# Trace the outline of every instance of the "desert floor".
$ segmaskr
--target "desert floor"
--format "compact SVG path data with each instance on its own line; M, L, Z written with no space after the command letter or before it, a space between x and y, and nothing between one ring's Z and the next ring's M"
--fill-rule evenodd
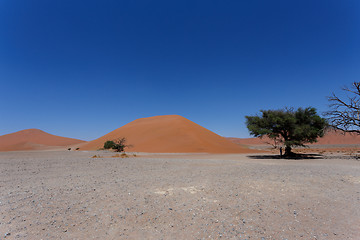
M114 158L110 152L72 152L58 151L34 152L0 152L0 239L221 239L260 239L360 239L360 161L349 157L331 155L312 159L294 160L277 159L267 155L225 154L221 155L197 154L150 154L127 158ZM95 154L101 157L92 158Z

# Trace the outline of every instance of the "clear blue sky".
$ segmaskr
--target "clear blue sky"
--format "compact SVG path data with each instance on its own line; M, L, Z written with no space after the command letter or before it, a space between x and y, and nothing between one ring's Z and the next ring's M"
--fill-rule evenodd
M28 128L38 128L53 134L87 140L95 139L137 118L171 114L181 115L223 136L248 137L244 116L257 114L261 109L277 109L286 106L300 107L314 106L321 113L327 109L327 96L354 81L360 81L360 0L301 0L198 1L194 0L168 1L132 0L126 1L30 0L0 0L0 135Z

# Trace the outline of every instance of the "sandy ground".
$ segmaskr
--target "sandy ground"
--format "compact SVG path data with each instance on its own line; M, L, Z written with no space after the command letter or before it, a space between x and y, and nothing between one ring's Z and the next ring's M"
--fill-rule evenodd
M348 158L336 157L296 160L275 159L264 155L252 156L239 154L223 155L193 154L150 154L134 158L110 158L114 153L100 152L70 152L12 152L0 153L0 239L221 239L336 239L360 239L360 161ZM99 158L91 158L94 154L102 156Z

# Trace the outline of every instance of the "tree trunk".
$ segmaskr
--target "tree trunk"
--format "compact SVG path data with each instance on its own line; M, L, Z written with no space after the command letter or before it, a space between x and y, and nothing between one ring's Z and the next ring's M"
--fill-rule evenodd
M290 156L292 154L291 149L291 147L290 146L286 146L285 149L285 154L283 155L288 156Z

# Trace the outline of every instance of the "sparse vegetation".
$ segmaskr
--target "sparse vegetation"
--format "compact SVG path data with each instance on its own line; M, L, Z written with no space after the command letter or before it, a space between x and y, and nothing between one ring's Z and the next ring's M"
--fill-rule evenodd
M115 145L114 141L106 141L104 144L104 149L113 149L113 148Z
M120 154L116 154L110 157L120 158L119 157L123 158L127 158L130 156L128 154L124 153L123 152L120 156Z
M126 138L122 137L124 138L119 138L115 140L111 141L106 141L104 144L104 149L113 149L117 152L123 152L126 147L132 147L132 145L127 145L126 142L127 141Z
M295 146L306 146L303 144L316 142L318 137L322 137L327 124L327 120L317 115L315 108L308 107L304 109L300 108L295 111L293 109L269 110L261 110L262 116L246 116L246 124L250 134L256 137L260 137L267 136L277 142L285 145L285 156L292 155L291 149Z

